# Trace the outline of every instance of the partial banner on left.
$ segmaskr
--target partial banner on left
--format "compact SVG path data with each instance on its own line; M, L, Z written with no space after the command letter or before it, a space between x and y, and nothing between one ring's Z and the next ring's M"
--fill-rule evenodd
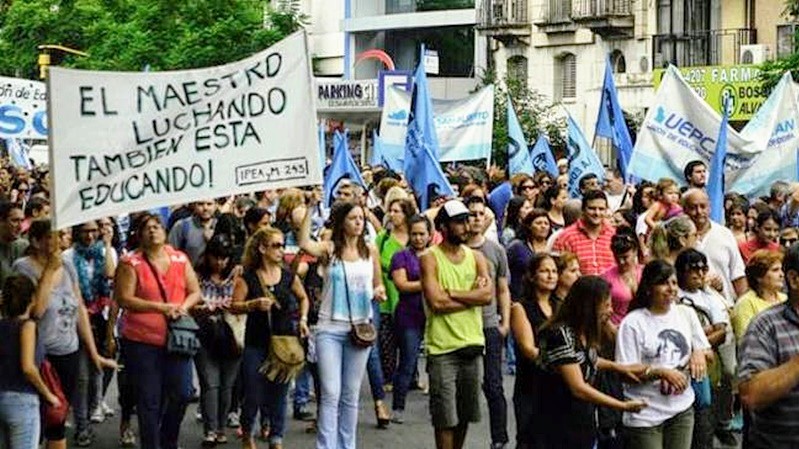
M59 229L101 217L177 204L269 189L322 184L322 168L320 164L312 74L305 32L298 32L262 52L241 61L217 67L183 71L141 73L84 71L52 67L48 81L50 124L50 163L53 180L54 224Z
M46 139L48 131L47 114L47 97L45 84L38 81L14 78L0 77L0 138L9 139Z

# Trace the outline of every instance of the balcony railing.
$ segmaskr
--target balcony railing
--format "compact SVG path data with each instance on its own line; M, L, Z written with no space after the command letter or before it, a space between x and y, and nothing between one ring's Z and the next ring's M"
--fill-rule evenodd
M548 0L546 4L545 3L543 22L548 23L562 23L571 21L572 5L572 0Z
M661 34L653 36L653 60L656 67L662 67L669 63L682 67L733 64L740 64L740 46L756 43L756 29L726 29L721 30L696 31L677 34Z
M612 17L622 17L632 15L632 0L572 0L571 11L572 18L576 20L583 19L590 19Z
M483 0L478 11L478 22L480 27L497 27L517 25L529 25L528 4L527 0Z

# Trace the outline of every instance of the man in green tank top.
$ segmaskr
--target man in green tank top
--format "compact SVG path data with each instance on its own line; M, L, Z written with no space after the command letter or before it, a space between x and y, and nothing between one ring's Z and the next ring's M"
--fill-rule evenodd
M422 283L427 315L425 337L428 360L427 368L430 380L430 409L437 449L459 449L463 447L469 422L479 422L482 369L482 356L485 343L482 319L482 306L490 304L492 294L486 260L482 254L465 246L469 211L460 201L450 200L442 206L435 218L436 229L442 234L444 240L421 256Z

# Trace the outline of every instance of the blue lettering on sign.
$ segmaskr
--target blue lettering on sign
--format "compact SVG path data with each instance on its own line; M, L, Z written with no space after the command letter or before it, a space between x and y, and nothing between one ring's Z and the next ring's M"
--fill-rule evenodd
M668 114L661 105L657 111L655 121L676 132L684 137L697 143L704 150L712 153L715 149L715 139L707 135L684 117L680 116L675 113Z
M788 119L779 123L778 123L774 131L773 135L775 135L795 130L795 123L794 119Z
M11 134L18 134L25 130L25 121L22 117L22 112L20 107L13 105L2 105L0 108L0 132Z
M26 115L20 107L15 105L8 104L4 105L0 105L0 133L11 135L21 134L26 130L27 126ZM48 132L47 115L46 111L36 111L30 119L30 124L34 131L40 135L46 136Z

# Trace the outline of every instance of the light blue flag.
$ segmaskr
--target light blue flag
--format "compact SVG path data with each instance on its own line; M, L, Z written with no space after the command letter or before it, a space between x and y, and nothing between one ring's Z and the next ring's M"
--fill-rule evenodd
M555 177L559 176L559 171L547 138L542 131L531 151L531 158L533 167L537 171L545 171Z
M32 168L28 154L28 149L20 139L14 139L10 138L5 140L7 149L10 157L10 161L14 166L28 170L31 170Z
M416 107L413 114L417 114L417 118L420 122L427 140L431 143L430 150L436 160L438 160L439 150L439 143L437 137L433 115L432 96L430 92L424 67L425 47L423 44L421 47L419 63L414 74L414 83L413 87L414 91L418 93L411 102L422 101L424 104L422 108ZM410 109L414 109L413 103Z
M618 95L613 76L610 61L607 59L604 80L595 133L596 136L603 137L610 139L617 154L619 167L624 180L629 181L627 168L632 157L633 146L631 139L618 98Z
M531 158L526 139L524 135L510 97L508 97L507 108L508 149L508 158L509 172L510 176L520 173L532 174L534 170L533 162Z
M723 115L716 144L715 150L711 158L707 186L707 191L710 201L710 216L711 220L722 224L724 220L724 172L727 150L728 116L727 102L725 101L723 107Z
M334 194L339 183L344 179L348 179L354 183L366 187L359 170L352 157L349 151L347 130L342 134L336 131L334 135L334 152L332 161L325 174L324 181L325 204L330 205L333 201Z
M373 136L373 147L370 159L370 166L375 167L379 165L385 166L383 154L382 145L376 129L373 129L372 138Z
M567 144L569 159L569 192L571 197L576 198L582 197L579 191L579 180L584 176L590 173L594 173L601 181L604 177L604 167L593 149L588 143L579 127L570 115L568 117Z
M420 72L424 81L423 56L417 68L417 83L414 85L411 110L405 144L404 165L404 170L406 178L418 199L418 203L421 210L428 209L432 198L439 195L454 196L454 191L446 178L436 157L438 145L434 129L432 105L429 92L426 86L426 82L420 83L418 77Z
M320 167L324 168L326 165L326 146L325 133L325 129L324 125L320 122L318 129L318 136L319 146L320 160L321 164Z

